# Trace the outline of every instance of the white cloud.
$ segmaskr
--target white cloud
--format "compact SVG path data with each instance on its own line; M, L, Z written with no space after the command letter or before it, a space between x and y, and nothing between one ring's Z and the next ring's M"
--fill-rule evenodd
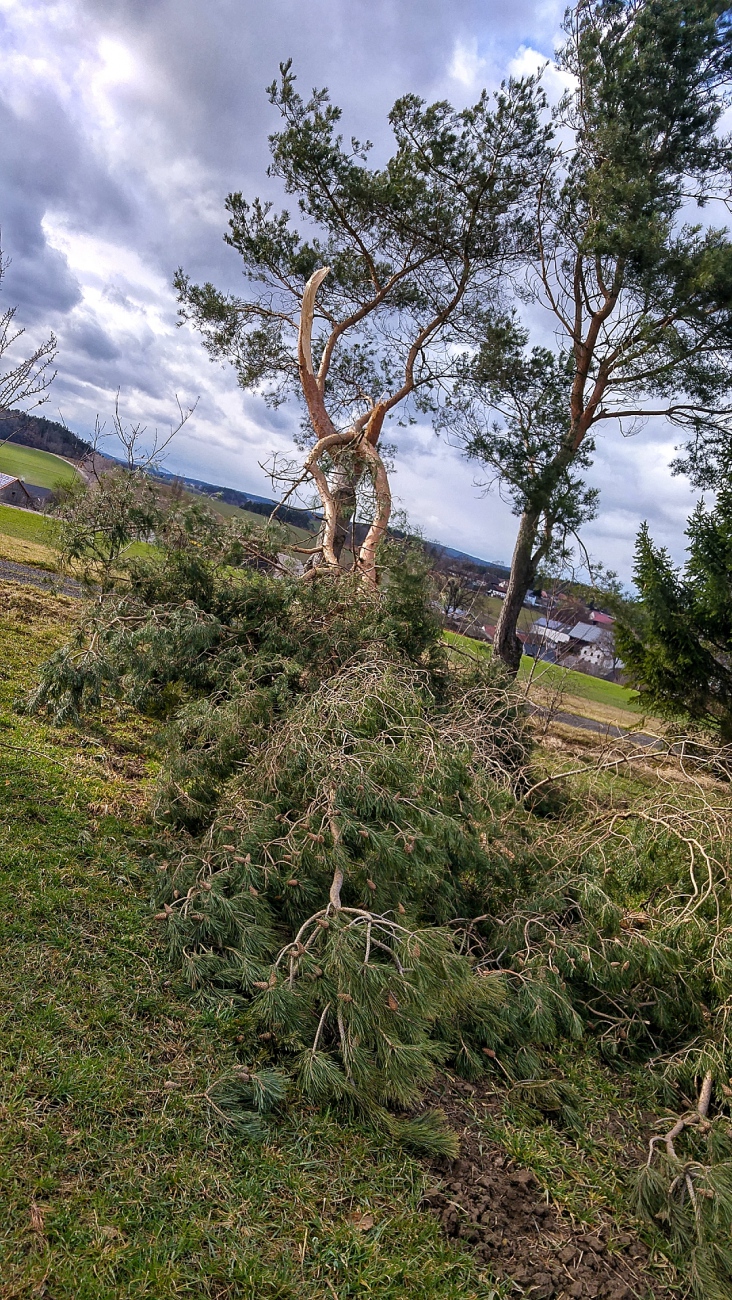
M448 71L450 77L464 87L471 90L475 89L487 63L486 59L479 56L477 38L473 37L469 42L459 37L456 41Z
M98 44L98 53L102 64L96 78L98 85L111 85L129 82L134 79L136 72L136 63L132 53L121 41L102 36Z
M557 103L565 92L570 89L575 79L572 74L559 68L554 61L529 45L522 45L508 64L508 74L517 78L530 76L541 73L543 85L550 103Z

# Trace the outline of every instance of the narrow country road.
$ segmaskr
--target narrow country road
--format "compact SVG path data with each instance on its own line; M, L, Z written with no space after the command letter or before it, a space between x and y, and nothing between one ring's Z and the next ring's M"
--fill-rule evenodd
M603 722L567 712L559 711L551 713L551 721L565 725L579 728L612 738L632 740L642 747L651 747L664 748L664 743L659 737L644 733L621 728L614 724ZM535 705L535 712L545 717L549 716L549 711Z
M20 584L33 586L48 591L57 591L72 597L79 597L82 593L82 586L76 581L38 567L15 562L10 560L0 559L0 580L12 581Z

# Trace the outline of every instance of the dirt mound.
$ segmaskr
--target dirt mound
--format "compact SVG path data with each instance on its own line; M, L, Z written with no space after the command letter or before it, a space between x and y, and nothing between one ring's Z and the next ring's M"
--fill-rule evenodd
M497 1275L513 1279L532 1300L631 1300L635 1297L667 1298L671 1294L646 1272L649 1250L639 1239L618 1230L609 1219L591 1231L578 1228L547 1204L533 1172L519 1168L499 1146L485 1142L476 1124L476 1113L495 1111L495 1099L481 1098L480 1090L457 1083L470 1094L470 1106L449 1086L438 1099L452 1126L462 1132L461 1158L450 1164L434 1163L435 1183L425 1194L424 1203L436 1213L446 1235L464 1240Z

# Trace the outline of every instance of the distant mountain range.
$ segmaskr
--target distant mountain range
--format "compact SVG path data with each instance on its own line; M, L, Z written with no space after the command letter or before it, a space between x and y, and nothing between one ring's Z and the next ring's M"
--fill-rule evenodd
M269 516L278 504L275 500L234 489L210 484L200 480L171 474L166 471L157 471L157 475L168 481L178 481L191 490L217 498L228 504ZM510 568L501 562L486 560L436 542L424 543L431 553L470 564L504 577L508 576ZM317 512L281 505L276 516L284 522L311 529L317 528L323 519Z
M71 460L81 460L92 451L91 445L61 423L20 411L10 411L0 417L0 439L51 452ZM166 482L178 481L191 491L218 499L225 503L268 517L278 503L273 499L158 469L154 475ZM438 560L450 559L485 570L499 577L508 577L509 567L500 562L489 561L434 542L424 543L428 552ZM318 528L322 520L317 512L285 505L279 508L277 517L283 522L312 531Z

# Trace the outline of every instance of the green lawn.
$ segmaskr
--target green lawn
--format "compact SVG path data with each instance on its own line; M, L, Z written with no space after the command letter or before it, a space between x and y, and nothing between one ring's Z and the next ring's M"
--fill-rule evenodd
M40 513L22 510L9 506L0 504L0 533L9 536L46 545L51 545L55 534L56 525L53 519Z
M78 478L77 472L70 464L59 457L47 452L10 443L0 444L0 472L20 477L29 483L40 487L53 488L58 484L69 486Z
M536 663L531 657L523 655L519 672L519 680L526 680L533 671L533 684L552 691L562 690L566 695L623 710L638 713L643 712L634 700L635 692L628 687L557 665L542 662ZM449 631L444 634L449 643L482 657L490 657L492 650L490 644Z
M0 504L0 538L7 537L36 544L45 548L54 546L57 526L52 518L43 514ZM208 503L219 513L227 517L237 517L261 529L267 521L263 516L214 501ZM6 558L53 567L57 561L57 556L45 551L34 557L23 553L16 554L11 548L0 546ZM24 448L10 448L9 444L0 448L0 472L20 473L17 467L7 468L2 453L19 451L34 456L46 457L46 453ZM288 527L289 539L295 544L310 544L313 536L298 528ZM135 543L126 550L126 556L146 554L151 548L145 543ZM55 456L47 456L52 468L59 465L73 476L73 469ZM32 470L25 472L26 481L45 487L46 483L39 475L31 477ZM202 499L191 495L191 501Z
M479 598L480 610L485 623L495 625L502 609L503 601L498 597L483 596ZM541 614L540 610L523 607L520 612L518 620L518 626L520 630L527 630ZM470 609L470 599L466 603Z
M533 682L551 690L563 689L566 694L616 708L637 712L642 711L634 699L636 692L625 686L557 665L541 662L536 664L532 658L523 655L519 675L519 680L526 679L534 668Z
M5 1300L179 1300L326 1300L373 1296L383 1300L488 1300L496 1294L464 1245L446 1243L433 1216L417 1207L429 1175L410 1157L371 1130L329 1115L294 1108L273 1126L269 1140L256 1147L216 1125L203 1094L213 1080L243 1061L236 1020L202 1010L167 964L161 934L149 901L153 874L143 792L151 770L144 723L129 724L110 713L110 727L56 730L14 712L13 701L33 680L34 666L59 642L70 602L0 583L0 1197L0 1296Z

